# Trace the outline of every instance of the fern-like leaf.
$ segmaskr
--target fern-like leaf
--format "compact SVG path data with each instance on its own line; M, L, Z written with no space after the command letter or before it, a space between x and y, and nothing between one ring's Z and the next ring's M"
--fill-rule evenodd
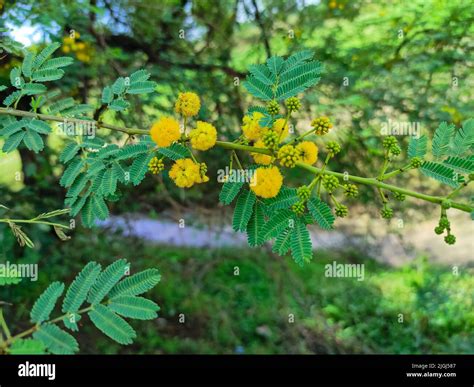
M264 240L268 240L277 237L281 233L288 227L292 225L294 221L294 214L291 210L287 209L277 210L279 211L272 215L268 221L264 224L263 230Z
M89 262L76 277L69 287L63 302L62 309L64 313L68 312L70 313L77 312L86 299L91 288L99 275L101 270L101 266L95 262Z
M288 208L295 204L299 199L297 195L297 189L283 186L277 196L273 198L265 200L265 204L270 212L273 212L277 210Z
M272 251L277 254L281 256L285 255L290 249L291 247L291 237L292 235L291 230L293 229L287 228L282 232L278 235L272 248Z
M408 157L411 158L417 157L422 158L424 158L426 154L427 150L427 144L428 138L424 135L422 135L422 136L418 138L414 137L411 138L409 143L408 150Z
M432 153L435 158L439 158L447 154L449 150L450 141L454 134L455 128L453 124L448 125L446 122L442 122L435 131L432 143Z
M240 191L244 183L242 182L231 182L229 181L224 183L220 192L219 197L219 201L225 205L229 205L233 201Z
M49 286L40 296L35 303L30 313L31 322L39 324L47 320L55 306L58 299L62 294L64 290L64 284L59 282L52 282Z
M322 229L328 230L332 229L335 219L330 207L324 202L317 198L314 197L307 201L307 207L313 218L318 224Z
M291 233L291 250L293 259L301 266L305 263L309 262L312 258L312 246L309 232L305 224L298 218L295 223L294 228Z
M114 312L124 317L136 319L141 320L149 320L154 319L158 317L157 313L160 309L158 305L152 301L142 297L130 296L121 296L112 299L109 305L109 309Z
M124 275L127 267L127 260L122 259L113 263L106 268L98 277L96 282L93 286L88 297L88 302L92 304L96 304L101 302L104 298L117 283Z
M168 158L174 161L185 158L190 157L190 154L188 149L182 145L180 144L174 144L169 147L163 148L159 148L157 152Z
M245 232L249 221L252 215L253 209L254 204L256 200L255 194L251 191L247 190L243 190L239 196L237 200L236 205L234 210L233 221L233 227L234 231L240 231Z
M467 152L471 149L474 149L474 119L469 119L464 122L462 127L457 131L453 139L451 146L450 155L455 156L461 156Z
M436 180L442 183L450 186L454 188L457 188L459 184L458 181L458 176L453 169L448 167L447 165L429 161L425 161L422 165L420 169L423 174Z
M272 90L268 85L261 81L257 78L253 76L249 76L243 83L244 87L255 97L267 101L273 99L273 94Z
M249 246L258 246L264 243L263 232L263 227L265 223L264 218L264 205L256 200L254 210L250 219L247 226L247 238Z
M62 355L74 354L79 350L79 346L75 338L68 333L61 329L57 325L51 324L45 324L37 331L33 334L33 338L42 342L49 352L53 354Z
M37 355L46 353L46 348L42 341L37 340L33 339L21 339L13 342L13 343L8 350L8 353L14 355Z
M71 186L76 178L80 173L83 168L85 163L83 159L76 158L71 162L65 170L60 180L60 185L64 187L68 187Z
M109 297L111 298L123 296L134 296L139 295L144 293L155 286L160 281L161 277L160 272L156 269L148 269L138 273L124 279L115 285L109 293Z
M136 333L133 329L127 322L101 303L93 308L88 314L95 326L106 335L115 341L123 345L131 344L136 336Z

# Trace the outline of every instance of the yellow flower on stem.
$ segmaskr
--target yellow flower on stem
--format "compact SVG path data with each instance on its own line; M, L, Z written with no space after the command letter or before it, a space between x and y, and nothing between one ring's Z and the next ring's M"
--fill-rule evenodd
M243 121L242 130L246 138L251 141L257 141L261 136L268 128L264 127L261 127L259 123L260 119L264 117L262 113L254 111L252 115L247 115L243 117Z
M252 156L254 160L257 164L268 165L270 164L272 160L272 156L260 153L251 153ZM263 140L258 140L258 141L254 143L254 147L257 148L266 148L265 143L264 145Z
M268 168L262 167L257 168L254 174L251 179L250 186L251 190L258 196L264 198L271 198L277 196L281 188L283 181L283 177L277 167L273 166Z
M215 145L217 138L217 132L216 128L212 125L208 123L201 121L197 121L196 128L190 131L189 136L191 145L194 149L198 150L205 151L211 148Z
M200 170L200 166L191 159L187 158L185 159L179 159L174 163L169 172L170 177L178 187L185 188L190 188L196 183L202 182L202 179Z
M198 114L199 110L200 110L201 104L199 96L195 93L191 92L186 92L182 93L179 93L178 98L175 104L175 109L176 113L183 115L185 117L192 117Z
M295 147L300 151L301 159L301 161L308 164L314 164L317 160L318 152L318 148L316 144L310 141L304 141L300 143Z
M169 117L163 117L154 123L150 130L150 135L152 139L158 146L163 147L167 147L180 138L181 134L180 129L179 122L173 118Z
M289 126L287 121L285 125L285 119L281 118L278 119L274 121L273 130L278 134L280 141L281 142L286 139L289 133Z

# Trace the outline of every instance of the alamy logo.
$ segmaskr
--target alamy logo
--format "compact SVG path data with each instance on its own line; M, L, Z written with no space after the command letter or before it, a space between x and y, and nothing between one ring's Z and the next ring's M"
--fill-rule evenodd
M325 277L346 278L357 278L358 281L363 281L365 274L364 264L338 264L335 260L330 264L325 264Z
M18 377L46 377L50 380L55 380L55 364L30 364L28 361L24 364L19 364L18 371Z
M38 277L38 264L13 264L8 261L5 263L0 263L0 278L30 278L31 281L37 281Z
M416 138L420 138L421 134L421 127L419 122L395 121L389 119L387 122L383 122L381 128L381 136L412 136Z
M229 166L224 169L219 169L217 172L217 181L220 183L230 182L241 183L250 183L251 185L256 183L255 181L256 179L252 180L253 175L254 177L255 170L249 169L229 169Z

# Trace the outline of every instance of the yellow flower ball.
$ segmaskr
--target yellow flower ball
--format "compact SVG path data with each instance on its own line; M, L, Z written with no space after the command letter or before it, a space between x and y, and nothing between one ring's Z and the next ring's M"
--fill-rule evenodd
M283 181L283 177L277 167L273 166L268 168L262 167L257 168L251 180L250 185L251 190L258 196L264 198L271 198L277 196L281 188Z
M191 159L187 158L185 159L179 159L174 163L169 172L170 177L178 187L184 188L188 188L192 187L196 183L201 182L200 166Z
M295 147L300 151L301 159L301 161L308 164L314 164L317 160L318 152L318 148L316 144L310 141L304 141L300 143Z
M181 134L180 129L179 122L173 118L169 117L162 117L161 119L154 123L150 131L150 135L152 139L158 146L163 147L167 147L180 138Z
M268 165L272 162L272 156L264 154L258 153L251 153L252 156L254 160L257 164ZM254 143L254 147L259 148L266 148L263 142L263 140L258 140L258 141Z
M260 138L264 131L269 128L264 127L262 128L259 123L260 119L265 115L259 112L255 112L251 115L247 115L243 117L243 121L242 130L246 138L251 141L256 141Z
M201 104L199 96L195 93L191 92L186 92L182 93L179 93L178 98L175 104L175 109L176 113L180 114L186 117L192 117L198 114L199 110L200 110Z
M289 126L287 122L285 125L285 119L281 118L278 119L274 121L273 129L278 135L280 139L280 142L284 140L288 136L289 132Z
M301 161L301 153L299 149L289 144L288 144L281 147L278 152L278 158L280 162L280 164L286 167L291 168L295 167L296 163L297 162Z
M215 145L217 138L217 132L216 128L212 125L208 123L201 121L197 121L196 128L190 131L189 136L191 145L194 149L198 150L205 151L211 148Z

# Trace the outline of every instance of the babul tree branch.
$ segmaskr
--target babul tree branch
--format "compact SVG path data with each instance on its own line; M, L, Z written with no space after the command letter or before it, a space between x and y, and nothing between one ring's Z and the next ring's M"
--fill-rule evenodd
M324 173L364 185L399 193L439 205L453 196L448 195L448 197L434 196L421 193L382 182L383 180L396 174L392 172L386 175L381 179L362 177L324 169ZM149 135L149 130L134 128L121 127L97 121L86 121L84 120L37 113L8 108L0 108L0 114L21 117L35 118L46 121L64 122L71 123L88 124L94 122L97 127L104 128L132 135ZM271 151L268 149L261 148L224 141L217 141L215 146L234 151L238 150L253 153L258 153L272 155ZM320 175L323 169L302 162L298 162L296 166L313 174ZM469 213L473 211L474 207L464 203L451 201L450 207Z

